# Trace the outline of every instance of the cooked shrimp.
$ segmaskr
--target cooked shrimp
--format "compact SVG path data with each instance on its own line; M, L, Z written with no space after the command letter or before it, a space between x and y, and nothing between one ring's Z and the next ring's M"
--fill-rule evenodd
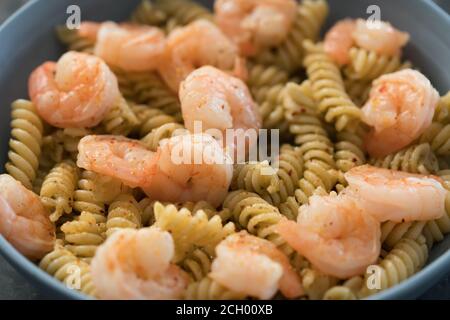
M281 292L288 298L296 298L303 294L300 278L290 265L288 258L269 241L249 235L246 231L242 231L239 233L231 235L221 242L216 249L217 256L212 265L211 277L223 285L237 292L241 292L256 297L263 299L268 299L272 297L280 287ZM274 273L267 272L273 269ZM280 266L281 268L281 276L279 274Z
M439 100L439 94L433 87L428 79L418 71L408 69L391 74L385 75L374 81L369 100L363 108L363 121L373 127L366 140L366 147L371 156L376 157L381 157L399 150L408 145L422 134L430 125Z
M221 137L226 138L226 129L235 129L234 134L232 141L223 141L234 150L237 146L236 144L238 136L245 137L245 131L249 129L257 130L261 128L262 124L262 120L257 107L245 83L239 79L231 76L213 67L207 66L193 71L181 85L179 94L182 110L184 122L187 129L194 133L195 122L200 123L203 130L214 129L220 130L222 134ZM241 132L235 131L242 128Z
M130 229L125 229L115 232L97 250L91 264L91 271L94 284L100 299L150 299L154 300L171 299L181 299L189 281L189 276L177 266L171 263L174 253L174 243L170 233L153 227L138 230Z
M341 65L347 65L350 61L350 57L349 53L351 48L355 45L363 49L376 52L378 54L393 56L400 55L402 48L406 45L409 40L409 35L396 29L390 24L386 22L378 21L373 22L360 19L355 20L351 19L346 19L338 22L329 30L325 37L324 44L324 49L334 61Z
M232 161L214 138L205 134L197 134L195 135L180 135L163 141L156 152L151 152L138 141L120 137L110 136L86 136L79 143L78 167L118 179L131 187L141 187L152 200L175 202L195 202L203 200L217 206L221 204L227 193L233 173Z
M226 71L242 71L242 61L239 56L237 47L225 36L217 26L210 22L205 20L198 20L184 27L180 28L173 31L168 37L165 58L160 67L159 72L165 81L174 92L178 92L180 83L193 71L198 68L206 65L210 65Z
M55 227L49 218L49 213L41 202L39 197L27 189L19 182L7 174L2 174L0 177L0 232L17 250L30 259L40 259L47 253L52 250L56 239L55 234Z
M341 65L347 65L350 61L350 57L349 53L354 44L353 33L355 31L356 25L355 21L351 19L346 19L336 23L327 33L324 40L324 49L327 54L336 62Z
M293 0L216 0L214 8L216 21L223 32L239 46L241 54L245 56L254 56L262 49L279 45L285 40L291 28L295 18L297 9L297 3Z
M78 31L77 29L78 34L80 37L89 39L93 42L97 41L98 30L99 31L102 24L97 22L96 22L85 21L80 24Z
M101 122L111 107L120 97L117 79L105 63L100 58L83 53L69 52L61 57L57 63L47 62L35 69L29 79L29 94L40 116L47 122L55 127L64 128L93 127Z
M165 36L162 30L156 27L126 24L119 25L113 22L105 22L99 27L94 53L110 65L117 67L125 71L151 71L157 69L165 52Z
M376 261L380 253L381 241L380 223L373 217L364 211L359 202L352 197L345 194L332 194L325 196L311 196L309 205L302 206L299 211L297 222L285 220L278 223L277 230L284 239L296 250L305 257L320 271L326 274L340 278L348 278L364 273L367 267Z
M411 174L403 172L377 168L366 165L365 166L355 167L344 175L349 184L349 190L346 192L362 200L362 204L366 210L381 222L390 220L396 222L424 220L423 221L438 219L445 214L445 198L447 193L442 185L439 177Z
M362 48L367 50L374 51L379 54L393 56L400 55L402 47L406 45L410 37L408 33L402 32L394 28L390 23L381 21L367 21L359 18L356 22L356 28L353 33L353 37L357 45Z

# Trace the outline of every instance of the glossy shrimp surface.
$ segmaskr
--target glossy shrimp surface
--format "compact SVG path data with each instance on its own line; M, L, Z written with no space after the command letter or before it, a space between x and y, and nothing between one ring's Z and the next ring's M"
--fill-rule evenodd
M211 277L223 285L237 292L244 293L262 299L269 299L280 289L283 294L288 298L292 298L299 297L303 292L299 276L294 271L290 265L288 258L269 241L249 235L247 232L243 231L239 233L231 235L221 242L216 249L217 256L212 265Z
M425 76L419 72L411 69L408 69L385 75L374 81L369 99L363 108L363 121L373 128L366 140L366 147L371 156L376 157L381 157L397 151L408 145L420 136L430 125L439 100L439 95Z
M432 176L428 176L418 175L378 168L365 165L366 166L355 167L344 175L349 184L349 188L348 193L361 200L361 203L368 212L381 222L385 221L404 222L422 220L424 221L438 219L445 214L445 199L447 192L443 187L439 178Z
M47 122L55 127L64 128L93 127L99 124L113 105L120 97L117 79L105 63L100 58L83 53L69 52L61 57L57 63L47 62L35 69L29 79L29 94L40 116Z
M119 25L113 22L102 23L98 31L94 54L100 57L108 64L119 68L125 71L151 71L157 69L165 52L165 36L162 30L156 27L125 24Z
M309 205L302 206L299 211L297 222L285 220L278 223L277 230L284 239L299 253L307 258L317 269L326 274L341 278L347 278L363 274L368 266L375 262L379 256L381 244L380 239L381 232L379 223L376 219L366 212L357 200L345 194L333 194L325 196L311 196Z
M98 248L91 264L91 271L96 289L100 299L149 299L153 300L172 299L181 299L184 292L189 282L189 276L177 266L171 263L174 253L174 243L171 234L154 227L137 230L131 229L119 230L110 236L103 245Z
M394 28L390 23L381 21L368 21L361 19L357 19L355 31L353 33L353 38L358 46L367 50L373 51L379 54L391 56L400 55L402 49L407 43L410 37L408 33L402 32Z
M296 15L297 5L296 1L292 0L217 0L214 5L216 22L225 34L232 39L239 46L241 54L245 56L253 56L265 48L279 45L287 36L291 28Z
M198 20L186 26L175 30L170 34L167 40L167 47L164 60L159 68L159 72L165 81L174 92L178 92L180 84L191 72L198 68L206 65L210 65L226 71L244 73L241 59L238 54L238 49L235 44L225 36L217 26L210 22L205 20Z
M207 66L199 69L191 73L181 85L179 95L181 103L184 122L187 129L193 132L195 128L195 122L201 124L203 130L212 129L217 129L221 131L222 137L226 137L226 129L241 129L245 131L251 129L255 131L261 128L262 124L262 119L258 109L250 93L246 84L241 80L225 73L213 67ZM235 138L231 141L225 142L229 145L235 143ZM242 131L239 135L245 135Z
M55 238L55 227L49 218L49 213L41 202L39 197L27 189L19 182L7 174L2 174L0 177L0 232L17 250L30 259L40 259L47 253L53 249Z
M336 23L327 33L324 40L324 49L327 54L336 62L341 65L349 64L350 60L349 51L354 46L353 32L355 31L356 25L355 21L351 19L346 19Z
M78 166L105 175L119 179L129 186L142 188L151 199L170 202L207 201L213 205L218 206L226 196L232 177L233 172L232 161L214 138L205 134L188 135L175 136L163 141L156 152L149 151L138 141L125 138L110 136L88 136L82 139L79 144Z

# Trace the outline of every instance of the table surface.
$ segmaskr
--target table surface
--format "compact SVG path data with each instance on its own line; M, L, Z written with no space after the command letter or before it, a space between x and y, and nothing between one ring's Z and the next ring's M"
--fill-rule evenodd
M23 299L27 300L38 299L43 299L47 298L43 295L17 272L0 256L0 299ZM421 297L421 299L450 299L450 276L449 276ZM2 0L0 3L0 23L22 4L28 0ZM450 0L437 0L437 2L450 12Z

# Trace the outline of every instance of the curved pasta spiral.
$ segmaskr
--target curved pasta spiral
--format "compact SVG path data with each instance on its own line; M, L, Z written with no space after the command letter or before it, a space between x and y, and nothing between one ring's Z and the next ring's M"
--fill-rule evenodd
M431 150L433 150L437 156L443 156L445 157L450 156L450 123L444 124L437 122L433 122L426 132L422 135L420 139L420 143L428 142L431 146Z
M304 56L304 49L302 44L305 39L309 39L314 41L318 38L320 31L329 11L328 3L323 0L304 0L298 5L297 14L293 26L284 42L280 46L266 50L257 56L255 60L263 64L275 65L280 68L292 73L301 67L301 62Z
M324 300L356 300L358 297L358 293L364 284L363 278L359 276L356 276L345 281L341 284L328 289L325 293L323 297Z
M319 113L324 114L325 121L329 123L333 123L339 132L345 129L354 130L358 124L361 117L361 111L353 102L348 95L345 90L344 82L339 69L327 54L324 52L323 45L314 43L308 40L303 43L307 54L304 60L304 66L306 67L308 76L311 82L314 97L318 104L318 109Z
M80 141L83 137L91 134L91 131L87 129L83 128L67 128L62 131L62 138L64 149L67 153L69 153L72 159L76 160L78 153L78 145Z
M71 161L64 161L64 162L57 164L49 173L44 180L40 193L41 200L45 207L49 209L50 213L50 220L54 222L58 220L63 214L71 214L74 200L74 193L77 186L78 176L78 167Z
M450 123L450 91L443 96L440 99L434 115L434 121L439 122L443 124L447 124Z
M391 221L387 221L382 224L381 229L381 241L384 249L389 250L393 248L400 240L405 239L409 239L416 240L422 236L422 232L426 224L426 221L416 221L412 222L396 223Z
M67 285L70 280L79 272L80 279L79 288L77 290L89 296L95 296L96 294L95 288L93 284L89 265L85 262L77 258L72 252L57 245L55 249L46 255L39 263L39 267L55 278ZM70 283L71 285L77 283Z
M288 81L289 76L287 72L275 66L268 66L260 64L249 64L249 74L247 82L249 88L254 98L257 103L263 103L265 99L266 95L266 91L273 87L277 85L284 84Z
M155 6L151 1L147 0L143 0L140 4L134 11L131 16L130 20L134 23L139 24L143 24L155 26L162 26L166 22L167 18L166 13L159 9L155 7Z
M127 136L138 124L138 120L129 105L124 98L120 98L118 102L114 105L106 115L102 122L102 125L107 133L115 135L120 135Z
M120 229L129 228L138 229L142 227L141 217L142 213L141 209L138 203L134 197L130 194L123 194L119 196L112 202L108 209L108 214L106 224L106 234L108 237L114 232Z
M372 159L371 164L375 166L394 170L398 170L412 173L427 174L431 174L436 172L439 170L438 161L433 151L428 143L422 143L422 144L410 146L396 153L387 156L381 159Z
M335 154L336 166L340 171L344 173L356 166L360 166L366 163L366 155L364 146L364 142L363 138L365 133L363 129L360 126L355 132L351 132L347 130L336 133Z
M137 118L139 123L136 128L140 137L144 137L148 134L153 130L167 124L179 124L176 118L165 113L158 109L151 108L147 106L143 105L135 105L131 107Z
M173 28L175 24L183 26L188 24L196 20L203 19L212 20L213 18L212 13L206 8L193 1L189 0L173 0L169 1L165 0L157 0L155 3L155 7L165 13L171 22L171 27Z
M73 208L78 212L87 212L92 213L95 217L98 222L104 218L105 218L106 211L105 208L105 203L99 200L97 196L93 191L94 187L95 181L97 177L96 173L89 171L82 171L81 178L78 182L78 188L74 194L74 199L75 199Z
M358 80L371 83L370 82L385 74L395 72L406 68L410 68L411 64L408 62L402 63L400 56L392 56L380 55L373 51L371 51L354 47L350 49L350 63L345 71L347 77L354 80Z
M378 264L381 277L380 289L369 289L367 285L364 286L359 294L363 297L367 296L396 285L418 272L424 265L428 257L428 250L425 238L422 236L416 240L408 239L401 239L383 260ZM364 284L367 284L368 276L366 275Z
M223 207L230 210L233 221L240 227L247 230L251 234L272 242L283 252L287 255L291 255L294 251L286 242L275 230L276 225L283 217L280 213L277 208L271 205L256 194L242 190L230 192L224 202Z
M65 45L69 51L77 51L92 54L94 50L95 42L94 40L89 38L80 36L77 29L69 29L64 24L60 26L56 27L56 34L61 43Z
M361 106L368 100L372 86L372 82L366 82L358 80L349 79L345 78L344 80L344 84L346 92L347 92L351 99L356 105Z
M35 107L30 101L24 100L16 100L12 105L11 138L9 141L8 161L5 166L5 170L14 178L22 183L26 187L31 190L39 165L39 159L41 152L43 129L43 124L36 111Z
M191 252L188 253L181 263L183 269L188 272L188 273L194 281L199 281L208 275L211 270L212 258L206 251L200 248L196 248Z
M427 222L423 231L425 237L429 248L435 243L444 240L445 235L450 234L450 170L444 170L439 172L436 174L444 180L444 187L448 190L445 201L446 214L440 218L436 220L432 220Z
M269 87L265 90L261 91L262 95L263 96L256 98L262 101L259 105L259 111L262 117L263 123L263 128L268 129L279 129L282 136L287 130L287 126L285 120L285 116L283 108L283 97L284 87L282 84Z
M183 125L176 122L169 122L171 123L166 123L154 129L144 137L141 140L145 146L146 145L149 150L156 151L162 140L178 135L185 134L186 130Z
M68 243L65 247L78 257L90 260L95 254L97 247L104 242L106 237L105 233L106 229L106 218L101 216L95 216L94 214L87 212L82 212L80 216L73 220L65 223L61 226L61 230L64 234L64 240Z
M156 221L154 225L166 231L170 232L174 240L175 246L175 261L180 261L194 248L202 247L209 255L214 255L214 250L218 243L224 239L229 235L235 232L235 227L233 223L228 223L223 225L221 217L218 214L209 219L205 212L201 210L194 214L189 210L185 208L179 209L173 205L169 205L165 206L157 201L154 206L154 212Z
M188 300L242 300L246 298L246 295L232 291L218 283L209 277L206 277L202 279L189 285L185 293L185 299Z
M314 269L306 268L301 271L302 284L306 294L310 300L318 300L322 299L327 291L328 290L336 285L338 281L338 279L324 274Z

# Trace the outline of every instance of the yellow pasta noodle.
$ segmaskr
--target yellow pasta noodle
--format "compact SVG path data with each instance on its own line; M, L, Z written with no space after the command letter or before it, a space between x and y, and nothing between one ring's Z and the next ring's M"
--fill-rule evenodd
M105 131L110 134L127 136L138 124L138 120L136 116L125 99L121 98L116 104L114 104L108 113L103 120L102 123Z
M94 49L95 44L95 40L82 36L78 33L78 29L68 29L66 25L61 25L56 28L56 32L57 36L61 43L65 45L69 51L77 51L92 54Z
M155 7L155 6L151 1L147 0L143 0L140 4L134 11L131 16L131 20L133 23L150 25L155 26L162 26L167 20L167 14L161 10Z
M245 294L235 292L227 288L226 288L209 277L206 277L198 281L190 284L187 289L185 295L185 300L241 300L246 298Z
M142 213L141 209L138 203L134 197L130 194L122 194L109 206L107 219L106 224L106 235L109 236L117 230L125 228L129 228L138 229L142 227L142 223L141 219Z

